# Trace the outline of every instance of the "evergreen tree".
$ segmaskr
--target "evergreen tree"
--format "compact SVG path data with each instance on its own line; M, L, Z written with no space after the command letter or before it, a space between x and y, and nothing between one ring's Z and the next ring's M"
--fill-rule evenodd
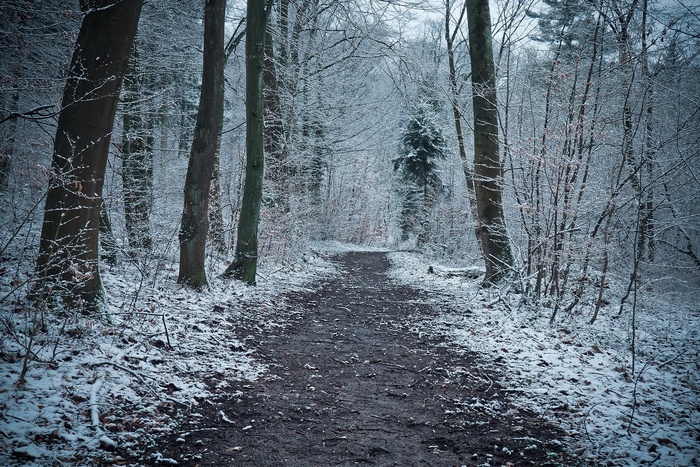
M446 145L442 130L436 121L437 102L431 101L418 103L413 110L406 128L402 136L400 156L393 160L395 170L400 174L401 180L402 211L401 216L402 239L407 240L412 233L418 233L419 244L423 239L424 229L418 229L428 222L427 210L434 205L443 187L438 168L438 160L445 158Z
M578 46L589 45L582 42L591 32L592 19L591 18L592 8L590 3L582 0L541 0L546 7L541 11L528 11L528 15L538 20L538 28L541 33L531 38L541 42L553 44L560 44L566 50L574 52Z

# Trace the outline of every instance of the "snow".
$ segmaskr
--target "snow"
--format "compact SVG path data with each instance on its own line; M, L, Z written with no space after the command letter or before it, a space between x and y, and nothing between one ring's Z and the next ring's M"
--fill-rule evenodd
M265 374L267 368L254 357L254 346L249 336L237 334L237 324L244 322L263 328L284 326L294 315L278 313L284 307L281 296L284 292L307 287L316 280L335 272L335 266L321 254L303 254L297 265L274 265L275 270L261 269L259 286L251 287L214 278L205 290L197 292L176 284L175 275L149 285L134 279L140 275L126 264L104 271L103 278L109 301L103 317L61 317L51 312L36 316L7 309L0 310L3 319L0 377L0 434L4 446L0 450L0 465L92 465L96 459L118 461L122 452L128 456L136 444L151 436L167 432L176 424L176 414L183 409L194 409L212 396L240 397L240 391L229 390L227 381L255 381ZM24 384L18 384L32 322L43 321L45 330L42 340L33 342L30 348L37 356L29 362ZM211 388L203 382L205 378L214 382ZM167 463L172 460L161 458L158 462ZM118 445L120 454L112 453Z
M317 280L337 273L331 254L358 250L356 246L327 242L302 255L296 264L263 266L256 288L213 278L209 286L198 293L176 284L173 270L160 281L136 281L130 265L120 265L103 273L109 304L102 318L0 309L3 320L0 377L0 465L86 465L98 462L127 462L137 443L171 431L180 412L196 418L197 408L215 395L233 398L242 396L227 381L253 382L265 376L267 367L255 358L255 341L241 329L286 327L300 310L285 308L282 295L287 291L309 288ZM502 390L519 406L542 416L571 434L571 449L593 459L600 466L700 466L700 381L698 353L700 314L696 305L679 300L655 303L659 313L638 316L636 363L632 372L629 325L605 311L594 325L587 325L588 316L564 316L550 326L548 311L523 304L518 293L479 289L477 279L470 279L415 253L391 252L391 280L427 290L429 299L446 309L437 320L411 315L415 332L435 334L456 351L477 352L484 359L481 368L453 368L452 373L470 372L493 384L498 377ZM473 398L461 402L460 410L496 414L507 410L501 402ZM32 325L44 326L30 346L36 357L29 360L24 384L18 384ZM254 421L239 421L222 411L221 420L248 429ZM427 273L430 265L443 274ZM175 462L161 455L160 463Z
M698 374L700 313L679 303L673 310L660 310L656 315L641 316L637 331L636 368L632 373L628 330L613 313L601 316L594 325L587 324L589 316L568 316L549 326L549 313L535 307L523 306L518 294L479 288L478 281L427 273L430 263L420 255L408 253L391 253L392 277L395 281L421 288L429 292L436 305L446 305L452 310L442 314L436 322L414 316L416 331L441 336L449 346L466 351L478 352L486 359L481 371L501 374L504 379L502 391L511 395L517 405L539 414L567 431L579 443L573 448L601 465L629 467L648 464L668 466L700 466L700 379Z

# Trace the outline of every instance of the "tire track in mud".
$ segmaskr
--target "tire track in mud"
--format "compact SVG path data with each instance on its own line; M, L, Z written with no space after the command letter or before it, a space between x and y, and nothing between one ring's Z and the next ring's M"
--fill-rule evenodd
M356 252L337 256L344 273L325 282L316 291L287 294L288 305L301 309L300 318L274 336L268 332L237 330L253 334L258 358L270 366L270 374L256 383L227 382L226 395L200 405L197 416L185 416L179 431L158 440L156 451L182 465L253 466L322 466L363 464L389 466L516 466L577 465L561 451L563 434L534 415L515 408L501 391L496 374L486 374L477 355L452 352L438 340L412 331L409 315L433 316L450 309L436 306L422 291L390 282L385 275L390 265L384 253Z

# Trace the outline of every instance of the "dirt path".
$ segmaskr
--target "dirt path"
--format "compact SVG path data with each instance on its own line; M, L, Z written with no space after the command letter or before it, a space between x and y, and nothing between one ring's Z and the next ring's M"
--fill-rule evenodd
M257 334L257 356L271 366L268 378L252 385L227 387L225 392L238 394L200 405L198 415L186 417L180 431L158 441L158 449L164 457L177 460L179 465L322 466L360 464L414 466L483 466L574 465L557 447L562 434L532 415L514 409L499 388L498 375L484 373L477 355L457 355L437 342L409 330L408 313L431 315L439 313L415 289L394 285L384 276L390 264L382 253L351 253L337 257L346 273L325 283L315 292L289 295L291 305L305 308L304 316L277 335Z

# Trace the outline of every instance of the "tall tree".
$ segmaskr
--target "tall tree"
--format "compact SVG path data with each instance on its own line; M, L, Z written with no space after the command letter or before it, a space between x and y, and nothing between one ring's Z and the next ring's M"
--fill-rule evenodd
M178 282L197 288L207 285L205 269L205 251L209 222L208 218L210 189L216 161L223 121L224 93L224 29L226 0L209 0L205 3L204 20L204 50L201 93L194 136L190 156L184 191L184 205L179 236L180 246L180 261Z
M137 27L143 0L82 0L81 9L85 15L79 32L62 101L62 109L58 121L36 272L34 296L39 299L58 293L66 303L73 303L91 308L98 305L102 292L98 260L98 230L105 171L119 92Z
M267 17L265 2L261 0L247 0L246 55L246 172L241 209L238 226L236 248L234 259L223 276L232 276L249 284L255 284L258 254L258 229L262 196L262 186L264 171L264 83L263 79Z
M12 118L8 118L8 125L5 127L0 127L0 192L4 192L8 187L8 181L10 174L11 165L15 150L15 143L17 128L17 117ZM10 102L7 106L11 115L16 114L18 110L19 92L15 89L7 96Z
M406 241L411 233L418 233L418 244L424 243L426 231L424 227L428 220L428 209L436 204L438 194L443 188L437 164L438 160L446 158L446 144L441 128L435 120L437 102L428 100L427 102L421 102L413 109L406 128L402 137L402 146L400 156L394 160L394 170L400 172L403 182L402 217L401 221L402 239Z
M474 196L474 189L473 174L468 162L464 134L462 127L462 114L460 100L460 87L458 83L458 73L455 58L455 42L456 36L461 27L466 11L466 1L460 9L454 26L454 30L451 30L452 16L452 4L450 0L445 1L445 38L448 58L450 89L449 99L451 105L460 158L462 162L468 193L470 206L474 216L476 218L476 210Z
M479 222L477 231L485 261L486 271L484 285L491 285L503 279L511 270L513 263L513 257L505 225L502 202L502 165L499 154L498 127L498 113L496 103L496 82L492 43L491 23L488 0L467 0L467 9L471 65L472 69L472 92L474 119L474 186Z
M146 78L142 74L140 68L141 59L137 39L129 61L123 85L123 133L121 157L122 163L122 172L123 200L125 215L125 225L132 255L150 250L152 243L149 224L153 201L153 138L152 117L147 113L144 105L142 92Z

